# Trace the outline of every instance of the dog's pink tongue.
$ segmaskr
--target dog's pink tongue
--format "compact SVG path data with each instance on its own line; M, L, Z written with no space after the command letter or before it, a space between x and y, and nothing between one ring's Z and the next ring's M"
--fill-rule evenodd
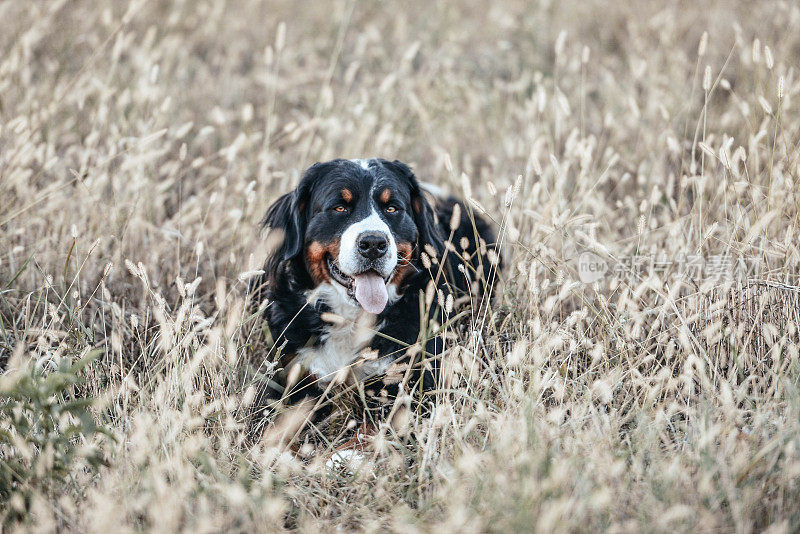
M388 293L383 278L373 271L354 276L355 286L355 297L364 309L370 313L375 314L381 313L384 309L388 300Z

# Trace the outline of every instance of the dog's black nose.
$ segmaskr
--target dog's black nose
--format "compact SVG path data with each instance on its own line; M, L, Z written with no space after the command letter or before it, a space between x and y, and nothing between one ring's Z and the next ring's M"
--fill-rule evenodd
M388 248L388 241L386 237L383 233L375 232L365 232L359 236L358 243L358 250L361 255L370 260L374 260L385 254Z

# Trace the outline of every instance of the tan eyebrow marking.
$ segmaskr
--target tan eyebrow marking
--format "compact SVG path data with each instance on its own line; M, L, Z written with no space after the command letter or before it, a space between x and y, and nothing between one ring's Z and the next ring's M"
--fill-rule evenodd
M383 203L387 203L390 200L392 191L388 188L386 188L381 192L380 199Z
M341 195L344 201L348 203L352 201L353 196L352 192L349 189L345 188L341 190Z

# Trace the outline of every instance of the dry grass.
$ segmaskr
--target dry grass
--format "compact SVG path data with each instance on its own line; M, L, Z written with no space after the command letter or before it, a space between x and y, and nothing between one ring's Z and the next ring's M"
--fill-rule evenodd
M2 503L6 522L15 506L27 529L200 531L382 529L401 531L797 531L800 527L800 364L798 360L800 193L798 181L800 8L791 1L615 2L573 0L479 4L419 1L400 10L387 4L342 2L303 4L210 0L191 2L100 0L69 2L4 2L0 9L0 358L9 360L6 381L29 359L41 365L103 349L83 391L98 398L94 414L117 438L102 445L109 463L96 474L77 461L65 480L35 489L29 503ZM473 197L502 225L507 264L494 308L459 330L445 357L450 390L441 392L436 417L412 420L413 440L386 430L369 461L353 472L326 470L329 448L281 454L290 421L250 443L245 418L258 380L272 370L258 316L248 311L242 274L259 268L263 252L255 224L271 200L294 185L303 169L316 160L374 155L407 160L423 179ZM629 258L738 257L761 268L731 281L683 273L674 264L583 285L578 279L575 257L588 249L613 264ZM0 460L37 452L5 447Z

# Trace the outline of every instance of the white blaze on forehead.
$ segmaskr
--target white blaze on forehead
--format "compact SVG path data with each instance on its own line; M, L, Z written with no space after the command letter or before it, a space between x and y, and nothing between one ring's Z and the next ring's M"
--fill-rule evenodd
M350 161L359 165L365 170L369 170L369 165L371 160L367 159L351 159Z
M362 260L358 250L358 239L364 232L377 232L383 234L387 239L389 244L387 252L380 263L376 265L383 277L388 277L397 265L397 245L391 230L373 207L370 215L348 227L342 235L338 259L339 266L344 273L351 276L359 273Z

